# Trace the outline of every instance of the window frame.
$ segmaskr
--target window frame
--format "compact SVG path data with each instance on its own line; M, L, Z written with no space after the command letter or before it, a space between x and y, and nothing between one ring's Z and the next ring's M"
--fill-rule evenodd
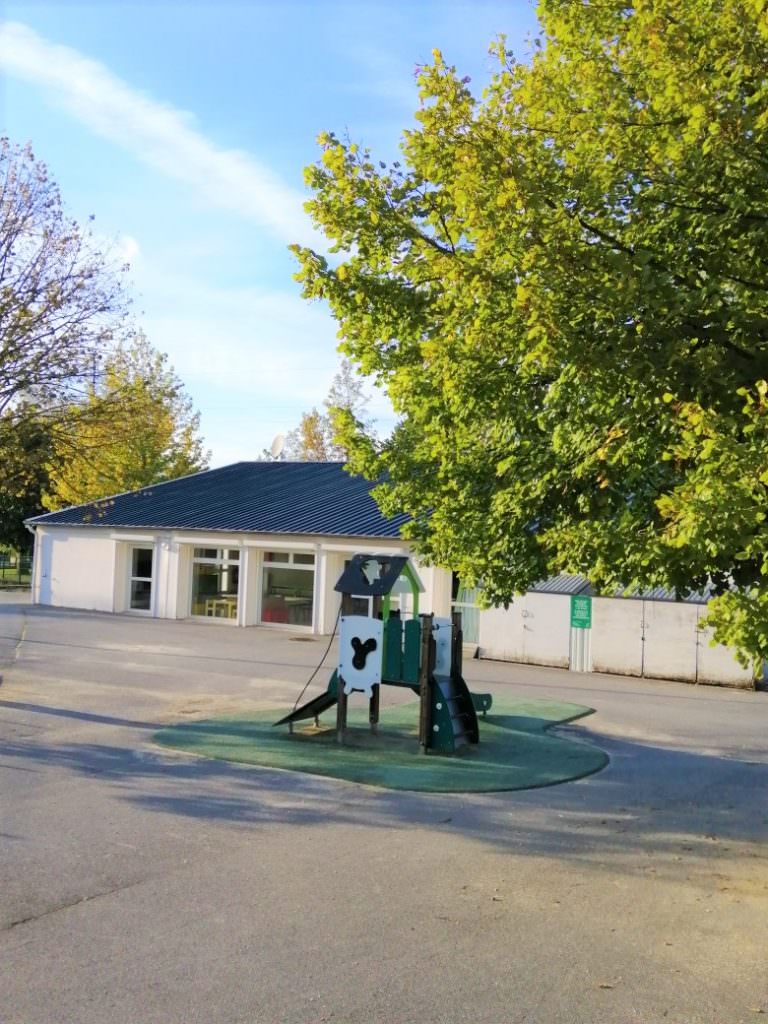
M237 626L241 620L244 591L244 580L246 573L246 561L242 556L242 547L230 544L215 548L211 545L193 544L189 564L189 594L188 617L197 622ZM236 602L234 616L223 616L200 614L194 612L195 596L195 564L200 565L211 565L223 568L237 567L238 571L237 593L233 595ZM197 551L207 551L216 549L217 557L212 557L196 554ZM236 552L237 558L230 557L228 552ZM220 552L223 557L217 556Z
M154 617L155 588L154 579L156 563L156 545L151 542L137 542L128 544L128 566L126 596L126 610L129 614L150 617ZM148 582L150 586L149 601L149 608L133 608L132 603L133 582ZM134 552L139 551L149 551L151 555L151 573L149 577L135 575L133 571L134 563Z

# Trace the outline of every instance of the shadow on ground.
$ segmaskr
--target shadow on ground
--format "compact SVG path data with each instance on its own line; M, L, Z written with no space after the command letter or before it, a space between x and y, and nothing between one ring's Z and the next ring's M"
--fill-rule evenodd
M39 739L10 739L0 749L0 767L30 772L51 769L92 777L95 785L106 783L120 798L155 813L261 828L289 824L312 828L351 824L383 829L411 827L447 830L517 855L552 857L580 863L584 870L597 870L613 860L648 857L644 869L659 877L680 875L681 862L707 860L709 872L717 870L717 862L735 857L761 858L763 853L746 845L768 841L768 810L755 814L755 793L767 790L768 766L741 760L665 749L642 743L608 739L578 727L567 731L596 743L609 753L611 764L603 771L579 782L529 792L485 794L425 794L379 790L302 774L169 754L154 748L118 744L72 743L47 745Z

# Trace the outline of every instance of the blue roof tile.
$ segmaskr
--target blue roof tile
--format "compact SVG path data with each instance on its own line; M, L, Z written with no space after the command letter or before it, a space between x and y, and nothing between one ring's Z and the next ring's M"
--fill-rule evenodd
M341 463L302 462L240 462L231 465L50 513L27 520L32 525L92 526L263 533L270 534L308 534L397 538L409 517L402 515L389 519L382 515L370 493L375 484L361 477L348 474Z

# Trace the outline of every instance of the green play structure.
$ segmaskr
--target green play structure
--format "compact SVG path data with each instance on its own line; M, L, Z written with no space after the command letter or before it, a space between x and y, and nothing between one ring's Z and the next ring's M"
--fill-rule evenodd
M349 562L334 588L341 596L338 668L333 672L325 692L285 715L275 726L287 725L292 732L295 723L313 719L319 725L319 716L336 707L336 742L346 743L348 699L352 692L365 693L369 700L369 723L372 733L378 730L381 685L409 688L419 695L419 747L425 753L453 754L466 745L479 743L478 712L484 715L491 707L492 695L471 693L462 675L462 635L460 614L455 612L451 619L419 613L419 596L424 589L412 564L405 556L357 554ZM405 618L391 606L394 595L410 595L412 608L411 618ZM370 614L354 614L364 604Z

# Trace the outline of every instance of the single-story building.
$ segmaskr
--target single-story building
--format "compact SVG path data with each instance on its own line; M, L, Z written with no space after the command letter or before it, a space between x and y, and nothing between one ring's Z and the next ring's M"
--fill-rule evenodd
M267 626L324 635L333 631L340 603L334 585L348 559L357 552L412 554L400 534L407 517L384 518L371 495L371 483L346 473L341 463L242 462L30 519L27 525L35 534L31 600L40 604L161 618L186 619L239 626ZM464 614L465 640L475 644L480 657L589 670L750 686L753 673L738 666L729 648L710 647L708 634L698 626L706 607L706 597L678 603L662 592L623 598L593 598L584 577L555 577L515 600L508 608L477 609L475 592L463 588L451 571L416 563L425 589L421 608L445 616L455 607ZM574 600L589 608L589 623L574 617Z
M340 597L332 589L347 560L359 550L408 555L408 545L399 538L406 516L385 519L371 496L371 483L345 472L342 463L296 462L242 462L36 517L27 524L36 531L31 593L34 603L173 619L189 619L243 626L265 625L321 634L332 632ZM419 567L426 590L425 605L442 615L450 612L450 572Z

